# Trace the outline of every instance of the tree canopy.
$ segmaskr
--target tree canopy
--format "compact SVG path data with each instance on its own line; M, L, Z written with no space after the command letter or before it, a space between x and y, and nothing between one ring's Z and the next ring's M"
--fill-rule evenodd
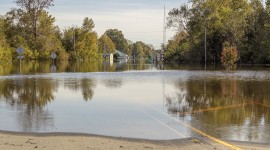
M117 50L121 51L127 54L130 54L129 47L128 49L128 44L127 40L124 36L121 30L120 32L118 29L110 29L106 31L105 34L113 41L115 45Z
M5 19L5 27L6 31L5 33L7 40L13 50L21 46L25 48L24 55L26 59L49 59L52 52L56 52L60 59L66 59L68 56L63 47L62 44L60 31L58 27L54 25L56 19L48 13L45 9L53 5L51 0L42 0L38 1L28 0L17 0L16 2L20 8L13 9L6 14Z
M99 51L102 53L114 53L116 49L115 45L111 39L105 34L103 34L99 39Z
M239 63L270 63L270 0L266 0L264 5L263 0L224 0L220 1L214 0L191 0L189 4L184 4L177 8L172 9L168 14L167 23L167 27L176 29L175 36L168 41L167 44L162 46L166 49L165 56L165 60L168 62L172 61L180 63L203 63L206 56L208 63L221 63L222 52L224 43L228 43L229 47L233 47L239 55ZM23 54L25 59L36 60L50 59L50 54L55 51L59 59L92 60L98 60L102 58L102 53L113 53L116 49L121 51L130 56L136 56L136 58L145 58L152 55L154 47L141 41L133 42L126 39L122 31L117 29L108 29L100 38L95 31L95 22L89 17L85 17L80 26L69 27L65 29L61 29L55 24L56 20L48 11L54 4L54 0L14 0L18 7L12 9L4 15L0 17L0 59L3 61L10 61L18 56L15 51L18 47L23 47L25 51ZM204 48L206 42L207 53L205 57Z
M12 55L10 47L8 43L7 42L5 34L4 25L5 27L5 22L3 18L3 17L0 16L0 60L3 61L9 61L11 59Z
M82 60L96 60L100 58L101 58L101 54L98 50L98 37L97 33L93 31L94 25L94 24L93 20L86 17L83 22L81 27L72 27L64 30L63 37L63 45L68 52L69 52L71 59Z
M134 56L138 59L146 58L147 57L151 57L152 55L152 51L154 51L154 49L152 45L150 45L146 44L141 41L136 41L138 42L133 43L131 47L132 47L132 56Z
M209 63L220 63L221 53L223 48L222 45L226 42L230 43L231 46L236 47L240 55L240 63L270 63L269 55L270 53L270 46L268 41L270 33L269 30L269 0L268 0L265 6L261 0L227 0L219 1L207 0L203 1L199 0L192 0L190 5L185 4L177 8L172 9L168 14L167 25L170 28L176 28L177 32L175 37L169 40L166 51L166 60L169 61L173 60L180 62L195 62L199 63L204 61L204 44L205 40L204 37L206 31L207 39L206 43L207 45L207 59Z

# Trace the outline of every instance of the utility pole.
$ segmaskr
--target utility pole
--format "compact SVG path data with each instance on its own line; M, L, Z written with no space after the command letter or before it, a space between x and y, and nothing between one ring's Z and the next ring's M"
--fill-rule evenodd
M75 32L75 28L73 28L73 42L75 57L76 55L76 41Z
M204 49L205 53L204 51L205 55L204 53L205 57L205 61L204 59L205 65L205 69L206 71L207 59L207 21L205 12L203 13L201 13L202 18L203 16L204 22Z
M206 23L205 23L205 28L204 29L205 30L205 67L207 63L207 28L206 28ZM206 21L205 21L206 22Z
M163 27L163 46L161 54L161 61L164 62L165 49L166 37L166 9L164 4L164 20L163 24L164 22ZM162 83L163 101L163 110L165 106L165 83L164 78L163 76ZM163 63L162 66L162 70L164 69L163 67Z
M163 30L163 46L161 52L160 58L161 62L164 62L165 49L166 39L166 15L165 4L164 6L164 15Z
M165 46L166 40L166 9L164 4L164 18L163 31L163 42L164 46ZM164 48L163 50L165 51L165 47Z

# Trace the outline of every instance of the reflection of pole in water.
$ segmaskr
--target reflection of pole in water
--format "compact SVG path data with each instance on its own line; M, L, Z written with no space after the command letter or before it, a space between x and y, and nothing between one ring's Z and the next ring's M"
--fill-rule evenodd
M162 85L163 93L163 111L165 107L165 82L163 77L162 81Z
M21 60L20 58L20 63L19 74L21 74Z
M204 94L203 92L205 102L206 100L206 81L204 79L203 82L204 86L203 84L204 88L204 92L203 90Z

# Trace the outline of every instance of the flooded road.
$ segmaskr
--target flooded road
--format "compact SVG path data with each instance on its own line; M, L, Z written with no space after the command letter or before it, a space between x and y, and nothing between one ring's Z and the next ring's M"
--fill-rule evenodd
M20 69L17 64L0 66L0 130L8 131L45 133L56 132L81 133L133 138L161 140L177 139L202 136L196 129L208 135L225 140L230 140L265 143L269 143L270 139L270 71L259 69L243 69L233 72L226 72L214 69L203 70L199 67L165 66L146 64L135 64L131 63L123 64L87 64L77 63L73 64L65 63L57 64L28 62L22 64Z

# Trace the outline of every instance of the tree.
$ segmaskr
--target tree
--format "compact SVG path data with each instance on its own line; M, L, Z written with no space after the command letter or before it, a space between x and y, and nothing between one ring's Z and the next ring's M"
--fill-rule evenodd
M70 53L71 57L71 59L82 60L97 60L101 58L101 52L98 51L98 42L97 33L93 31L94 24L93 20L86 17L81 27L75 27L64 30L63 39L63 44L66 50Z
M117 50L121 51L129 55L130 55L130 52L128 47L128 43L123 34L122 31L120 31L116 29L110 29L106 31L105 34L113 41L115 45Z
M40 16L39 29L38 34L39 32L39 35L36 40L35 43L36 44L39 51L39 59L49 59L52 52L56 52L58 56L58 59L67 59L68 57L62 45L61 40L58 34L60 34L60 29L52 24L55 22L55 18L50 15L46 12L42 12Z
M265 16L266 14L266 18L265 22L266 20L264 27L265 39L263 43L264 43L265 48L267 51L267 63L270 63L270 41L269 43L270 35L270 0L267 0L266 11Z
M99 53L97 43L98 45L98 40L97 33L95 32L90 32L88 33L87 33L78 38L77 45L76 44L77 57L78 57L84 60L91 60L91 61L100 59L101 57L101 53Z
M134 56L138 59L142 59L146 57L151 57L152 53L152 52L154 49L152 45L150 45L146 44L141 41L138 41L134 43L133 42L132 46L130 46L132 49L132 56Z
M167 26L171 28L176 28L178 32L185 31L189 31L188 26L189 21L191 16L191 13L188 7L189 6L185 4L181 6L179 7L181 8L174 8L168 13L169 17L167 19Z
M48 8L53 5L51 0L44 1L40 0L39 1L27 0L16 0L17 4L22 7L18 9L14 9L7 13L5 18L6 22L6 33L8 44L9 42L13 50L19 47L23 47L25 50L24 55L26 59L50 59L50 54L55 51L59 57L57 59L66 59L68 56L62 46L61 40L60 31L58 27L54 25L55 18L48 13L44 9ZM18 54L14 54L15 57Z
M113 42L107 35L103 34L99 39L99 47L98 45L99 49L99 52L104 53L115 53L115 44Z
M5 23L4 19L0 16L0 62L7 62L11 61L12 55L11 50L8 43L7 44L5 33L5 26L4 28Z
M168 61L173 61L181 63L185 63L189 61L188 58L188 53L190 48L190 44L187 39L188 34L184 31L180 32L179 32L170 40L169 40L165 50L165 56L166 60L164 61L170 62Z
M83 30L86 30L84 31L89 32L90 31L91 32L95 26L94 22L90 17L90 20L87 16L83 21L83 25L82 26Z
M207 36L206 44L207 46L207 61L209 62L216 63L220 62L220 58L223 44L226 40L236 46L239 50L241 52L242 41L245 35L245 30L244 30L248 23L247 20L250 14L250 8L249 1L245 0L237 0L239 1L229 0L218 1L208 0L203 1L201 0L192 0L192 5L189 4L190 8L185 4L178 8L173 9L169 12L168 23L167 22L168 27L173 27L178 29L177 32L179 33L185 31L187 35L184 41L186 40L186 44L185 46L188 50L185 55L188 56L189 62L204 62L205 54L204 55L205 37L205 32ZM177 44L179 48L182 42ZM171 54L166 56L172 56L175 54ZM179 53L176 50L175 53ZM178 43L176 42L170 42L173 43Z
M55 0L16 0L17 5L21 7L20 11L21 11L27 14L28 18L30 21L30 28L31 32L29 33L33 34L35 39L37 39L38 33L38 24L40 20L40 16L44 9L48 9L51 6L53 6L53 1Z
M267 13L270 13L270 0L267 0L266 3L266 9Z
M235 1L231 0L219 1L214 1L208 0L204 2L200 1L197 1L198 7L194 8L193 12L199 11L199 13L203 15L203 19L205 19L201 21L206 21L207 34L208 40L208 49L211 54L208 53L208 60L209 58L213 61L220 62L219 57L221 53L222 48L222 44L226 41L233 43L237 47L241 47L241 41L244 36L244 29L247 25L247 18L250 11L249 6L247 0L241 0ZM204 32L204 28L200 28L202 29L201 34L203 38Z
M134 44L132 52L133 56L135 55L137 59L142 59L144 56L144 50L143 43L141 41L134 43L133 46Z
M263 5L262 1L258 0L251 0L250 3L251 12L248 18L247 17L248 24L245 29L245 36L240 53L241 57L241 62L246 63L259 63L261 64L266 63L270 63L270 49L269 51L270 46L269 41L270 33L269 18L270 20L269 14L267 11L267 6L266 9Z

